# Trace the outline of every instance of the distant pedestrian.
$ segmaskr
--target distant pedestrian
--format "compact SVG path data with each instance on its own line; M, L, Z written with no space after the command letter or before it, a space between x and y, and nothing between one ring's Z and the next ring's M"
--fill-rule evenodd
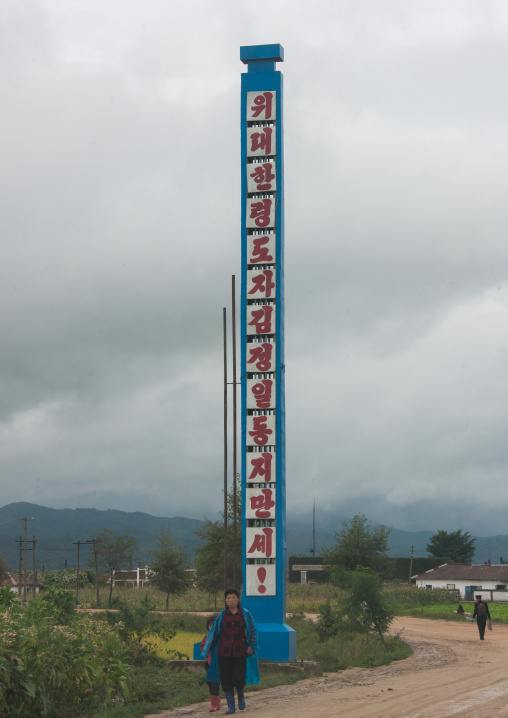
M225 714L232 714L236 711L234 691L235 687L237 691L239 709L243 711L246 707L244 689L246 684L260 684L258 663L255 651L257 643L257 632L253 618L249 611L241 606L238 591L234 588L224 591L226 607L215 620L210 630L201 653L206 660L211 653L211 661L207 676L207 681L220 681L227 700L228 708Z
M482 600L482 595L476 595L475 600L475 604L474 609L473 618L476 618L479 632L480 640L484 640L485 628L486 628L487 620L491 620L488 604Z
M469 612L465 612L463 606L459 603L456 613L462 617L469 621L473 621L473 614Z
M219 695L220 683L207 680L211 702L210 708L210 712L218 711L221 707L221 701ZM215 619L213 618L209 618L206 625L207 633L203 638L200 648L202 651L203 649L207 638ZM212 654L210 653L205 661L205 668L208 674L211 664Z

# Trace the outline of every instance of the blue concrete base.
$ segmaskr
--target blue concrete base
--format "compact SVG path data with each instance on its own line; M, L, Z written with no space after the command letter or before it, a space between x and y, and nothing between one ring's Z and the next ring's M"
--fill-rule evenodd
M280 624L260 623L256 624L258 635L258 659L265 660L283 662L295 661L297 656L297 635L295 631L286 624ZM197 660L201 659L200 641L194 645L193 659Z
M264 660L284 662L291 661L295 661L297 656L297 632L286 624L264 623L256 623L258 634L258 658Z

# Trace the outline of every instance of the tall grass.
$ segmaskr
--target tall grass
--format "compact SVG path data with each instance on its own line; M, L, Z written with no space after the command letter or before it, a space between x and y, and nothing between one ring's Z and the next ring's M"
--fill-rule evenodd
M322 605L328 601L335 601L343 598L345 594L343 590L329 584L310 585L306 584L287 584L286 607L287 612L291 614L314 613L319 613Z
M288 583L286 589L286 609L289 614L312 613L319 613L321 605L329 601L341 600L345 595L345 591L330 584L308 585ZM458 601L455 592L442 589L421 589L414 587L387 584L384 589L391 604L395 606L418 607L430 605L456 605ZM223 595L214 596L191 587L185 594L171 598L169 604L169 612L193 612L216 613L223 608ZM165 595L152 586L140 588L119 587L114 587L112 608L114 608L115 600L119 599L131 607L138 605L141 597L146 596L158 611L165 611ZM96 587L90 587L79 590L80 603L89 604L92 608L96 608ZM100 587L100 608L108 608L109 587Z
M222 597L215 597L196 588L191 588L185 593L178 596L170 597L169 606L169 611L213 612L216 602L218 611L223 607ZM165 611L165 595L153 586L139 587L130 587L116 586L113 591L111 608L114 608L115 599L119 599L131 607L137 606L142 596L146 596L154 604L155 610ZM88 604L93 608L97 608L97 590L95 586L90 586L79 590L79 603ZM110 608L108 604L109 587L99 586L100 607L104 609Z
M390 600L394 605L415 606L441 605L450 604L458 605L459 601L456 591L444 589L431 589L419 588L412 586L406 586L392 585L384 589L390 594Z

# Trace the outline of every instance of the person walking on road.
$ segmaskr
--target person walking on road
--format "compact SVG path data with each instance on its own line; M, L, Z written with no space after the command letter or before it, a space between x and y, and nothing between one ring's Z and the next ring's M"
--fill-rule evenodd
M484 637L487 620L491 620L488 604L482 600L482 595L475 595L475 604L474 609L473 618L476 618L478 627L480 640L484 640Z
M218 682L219 678L226 697L228 708L225 714L234 714L236 710L234 690L236 687L238 699L238 708L243 711L246 707L244 691L245 685L259 684L260 680L258 663L256 654L257 638L257 630L251 613L241 606L239 593L236 589L232 588L225 591L225 599L226 607L215 620L210 630L202 649L202 656L206 659L211 652L212 657L210 667L206 677L207 681Z

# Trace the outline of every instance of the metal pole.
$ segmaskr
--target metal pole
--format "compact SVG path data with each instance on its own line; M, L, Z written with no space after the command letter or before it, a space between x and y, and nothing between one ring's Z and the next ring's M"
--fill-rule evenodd
M19 562L18 583L18 596L21 597L22 589L21 575L22 569L22 537L20 537L19 542Z
M23 579L23 602L26 602L27 598L27 516L24 519L24 556Z
M413 555L414 547L412 544L411 548L410 561L410 566L408 583L409 587L411 584L412 569L413 559Z
M235 286L235 277L233 274L232 279L232 340L233 362L233 464L233 586L238 589L236 572L237 566L237 402L236 379L236 309Z
M32 595L35 599L36 593L36 583L37 579L36 572L36 562L35 551L36 547L35 545L36 543L35 536L33 536L33 580Z
M223 308L223 326L224 372L224 486L223 490L224 494L224 590L228 589L227 568L227 532L228 528L227 483L227 340L226 317L226 308Z
M313 549L312 554L313 552L313 557L315 557L315 500L314 498L313 511Z
M80 603L79 602L79 583L80 561L80 543L81 543L78 539L77 546L77 570L76 575L77 573L76 584L76 604Z
M97 607L100 608L100 597L99 584L98 561L97 550L96 546L97 540L95 539L94 538L93 543L95 559L96 582L96 585Z

